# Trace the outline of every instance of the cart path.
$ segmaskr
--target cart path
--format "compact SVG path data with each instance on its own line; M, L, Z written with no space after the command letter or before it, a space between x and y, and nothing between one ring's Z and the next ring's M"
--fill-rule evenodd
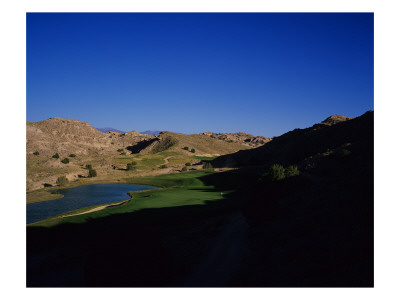
M227 286L235 271L240 267L244 253L246 249L246 238L248 226L243 217L239 212L231 217L228 223L222 226L214 244L209 252L205 257L197 268L173 284L173 286L186 287L222 287Z

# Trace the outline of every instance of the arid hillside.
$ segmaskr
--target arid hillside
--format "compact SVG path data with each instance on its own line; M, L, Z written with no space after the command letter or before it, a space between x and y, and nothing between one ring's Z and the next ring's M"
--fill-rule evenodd
M349 118L344 116L334 115L321 122L309 128L303 129L295 129L280 136L275 138L263 146L257 148L239 152L221 157L213 161L213 165L217 167L258 167L263 170L270 165L276 163L287 165L295 164L307 168L316 163L319 157L324 156L328 156L332 157L341 155L341 153L349 151L349 152L372 153L373 133L373 111L370 111L357 118Z
M140 141L152 138L152 136L139 134L135 131L124 133L111 132L105 133L101 132L87 123L72 119L50 118L50 119L38 122L27 122L27 154L32 154L37 151L41 154L46 155L53 155L56 151L61 155L68 155L72 153L79 154L89 155L93 153L108 152L114 151L122 147L126 147L130 145L135 144Z
M202 133L199 135L204 135L212 137L212 138L222 140L231 143L237 143L249 146L254 148L257 147L261 146L272 140L272 138L266 138L262 136L256 136L256 137L250 134L241 132L235 133L220 133L204 132L206 133Z
M27 132L26 139L27 167L27 191L55 185L58 176L66 176L71 182L87 177L86 165L89 164L97 170L98 177L107 180L120 178L127 175L125 171L128 163L135 162L135 168L128 175L155 175L159 173L178 172L188 163L193 164L199 164L202 157L212 157L229 154L242 150L253 148L262 137L255 138L251 135L240 133L243 138L231 139L217 138L204 134L187 135L164 131L157 135L140 134L137 130L124 133L116 132L108 132L104 133L93 127L88 123L72 119L50 118L50 119L38 122L27 122L26 127ZM70 160L65 164L65 159Z

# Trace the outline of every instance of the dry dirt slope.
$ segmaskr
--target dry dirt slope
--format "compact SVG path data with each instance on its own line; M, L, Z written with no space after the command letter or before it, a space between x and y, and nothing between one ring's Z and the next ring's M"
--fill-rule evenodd
M88 123L72 119L54 118L38 122L27 122L26 126L27 182L27 190L42 188L46 184L54 185L58 176L66 175L70 180L75 180L80 176L87 175L87 170L83 170L86 164L92 164L97 170L99 177L108 175L106 179L121 177L122 173L115 170L115 164L119 162L121 166L126 164L139 155L151 155L165 151L173 151L176 159L182 158L182 168L184 164L184 157L203 156L216 156L228 154L254 147L249 145L242 139L233 142L201 134L185 135L165 131L158 135L139 134L136 130L125 133L112 132L102 133ZM62 158L68 158L71 154L75 154L75 158L69 158L70 162L66 164L61 163ZM250 142L253 136L242 133L241 137L248 137ZM56 152L60 155L59 159L51 158ZM185 146L196 151L194 152L184 150ZM155 159L153 156L147 159ZM153 165L150 170L157 166ZM121 152L126 155L121 156Z

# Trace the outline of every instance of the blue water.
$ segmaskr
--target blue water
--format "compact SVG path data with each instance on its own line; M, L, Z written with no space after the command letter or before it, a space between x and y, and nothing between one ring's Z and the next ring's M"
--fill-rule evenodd
M53 192L57 192L63 195L63 197L55 200L27 204L27 224L46 219L63 213L81 208L100 204L104 204L128 199L130 198L127 193L131 191L135 191L155 189L156 187L127 184L97 184L93 185L86 185L68 189L51 191Z

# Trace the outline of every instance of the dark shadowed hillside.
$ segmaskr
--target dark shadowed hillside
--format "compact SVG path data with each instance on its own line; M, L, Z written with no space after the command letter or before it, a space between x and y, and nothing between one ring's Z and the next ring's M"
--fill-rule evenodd
M244 151L218 158L216 164L239 167L238 173L258 175L258 179L248 186L250 192L244 196L245 204L242 211L249 225L247 256L235 280L231 282L232 286L311 287L372 287L374 280L373 262L374 258L374 219L373 215L374 175L373 112L368 112L358 118L335 120L334 116L310 128L291 131L275 139L266 145L257 149ZM275 163L281 164L286 168L290 165L297 165L300 171L299 175L274 181L260 174L270 174L267 167Z
M217 167L232 167L267 166L274 163L278 163L286 165L303 163L305 159L325 153L331 155L345 147L359 151L364 149L366 151L372 149L365 149L366 144L371 145L373 138L373 112L370 111L359 117L352 119L342 116L335 115L318 124L306 129L295 129L276 138L269 142L265 145L255 149L246 150L223 156L213 161L213 165Z

